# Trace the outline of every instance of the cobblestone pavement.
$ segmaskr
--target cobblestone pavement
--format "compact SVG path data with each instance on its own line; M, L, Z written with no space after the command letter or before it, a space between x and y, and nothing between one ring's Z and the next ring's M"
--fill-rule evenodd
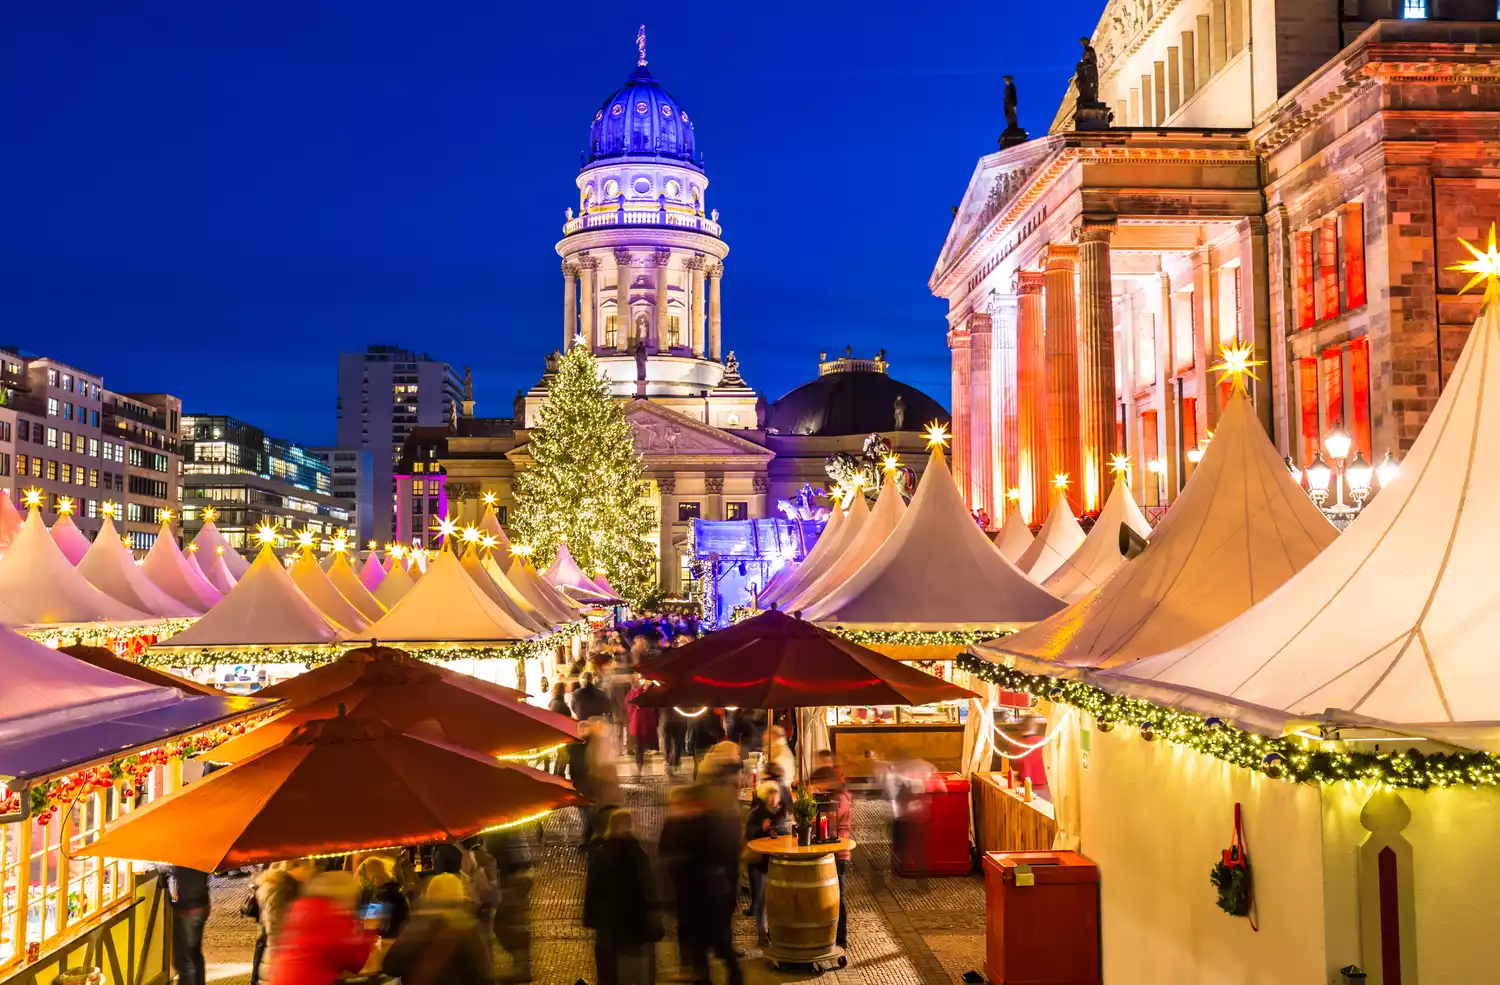
M846 878L849 930L848 967L819 976L773 971L756 947L752 920L736 917L736 943L748 955L744 962L749 985L817 979L828 985L889 985L953 983L967 970L982 970L984 943L984 894L979 876L914 880L895 876L890 869L890 812L882 800L858 799L854 819L856 850L853 870ZM549 817L543 832L533 900L533 973L536 983L560 985L594 981L591 935L581 924L585 860L575 847L580 830L572 811ZM216 878L213 910L205 941L209 981L217 985L247 985L255 927L237 912L250 887L249 878ZM665 781L659 774L623 781L641 842L653 849L662 822ZM657 953L661 979L669 981L676 962L671 925Z

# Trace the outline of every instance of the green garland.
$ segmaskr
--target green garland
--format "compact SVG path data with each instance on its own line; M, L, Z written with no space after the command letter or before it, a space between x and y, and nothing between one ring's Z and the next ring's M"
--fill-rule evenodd
M149 650L137 661L143 665L164 668L213 663L247 663L264 664L301 663L311 668L332 662L352 647L346 643L299 646L237 647L174 650L167 648ZM507 658L519 661L548 654L557 647L587 635L587 625L574 623L540 637L506 644L483 644L421 645L381 644L405 652L418 659L429 661L460 659L490 659Z
M1137 727L1148 742L1160 738L1269 777L1320 784L1347 781L1381 782L1393 787L1421 790L1465 785L1477 788L1500 786L1500 757L1480 752L1433 753L1426 755L1416 751L1364 752L1314 746L1297 737L1267 737L1248 732L1217 718L1204 718L1143 700L1116 695L1085 683L1022 672L966 653L957 659L959 669L1002 688L1074 707L1093 716L1101 732L1122 725Z
M947 631L857 630L834 628L830 630L842 638L861 645L948 646L974 646L1009 634L1001 630L975 631Z

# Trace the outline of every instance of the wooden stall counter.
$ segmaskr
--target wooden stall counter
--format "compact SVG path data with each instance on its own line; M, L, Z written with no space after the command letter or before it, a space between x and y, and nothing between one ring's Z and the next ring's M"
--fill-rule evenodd
M1003 775L995 773L974 773L971 778L974 814L975 843L980 853L1039 851L1051 849L1057 832L1054 807L1050 802L1034 796L1029 803L1024 800L1024 790L1006 788Z
M905 723L871 722L838 724L829 727L830 745L837 764L850 781L869 781L875 779L875 764L879 762L898 763L910 760L921 760L931 764L938 772L958 772L962 771L964 726L960 723Z
M851 850L857 845L853 839L840 839L829 843L806 846L799 845L794 835L751 840L746 844L749 849L770 857L765 901L769 942L763 951L775 969L785 965L809 965L819 971L842 967L847 963L843 950L835 945L839 908L839 882L834 860L834 853Z

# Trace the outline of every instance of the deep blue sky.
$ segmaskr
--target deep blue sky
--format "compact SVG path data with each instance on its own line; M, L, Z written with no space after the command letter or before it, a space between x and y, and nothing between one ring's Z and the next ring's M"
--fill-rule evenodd
M814 375L818 350L888 348L895 374L948 402L943 306L925 285L973 166L1002 130L1001 74L1017 76L1023 126L1044 133L1101 3L1066 0L1039 9L989 2L692 4L667 19L656 5L588 3L205 2L62 3L8 4L0 19L0 338L102 372L112 388L179 393L190 411L233 413L286 437L315 444L333 440L335 354L374 342L401 343L474 368L480 414L506 415L516 388L532 384L561 333L561 276L554 248L594 111L633 69L635 27L646 21L652 72L690 110L731 251L724 280L725 345L738 351L746 378L773 398Z

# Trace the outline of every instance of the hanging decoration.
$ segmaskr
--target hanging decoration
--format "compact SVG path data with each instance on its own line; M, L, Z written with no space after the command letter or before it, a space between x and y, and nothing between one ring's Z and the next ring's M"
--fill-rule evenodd
M1220 860L1215 863L1210 875L1210 880L1216 891L1216 902L1220 909L1232 916L1241 917L1250 917L1252 929L1259 930L1253 915L1253 889L1247 851L1244 844L1241 805L1237 802L1234 806L1234 841L1230 847L1222 851Z
M350 645L316 644L304 646L247 647L210 648L191 651L149 650L136 660L143 665L164 668L223 663L264 664L302 664L309 668L336 661ZM432 661L463 659L512 659L518 661L550 655L557 647L570 645L572 640L587 637L589 624L579 620L545 635L517 642L491 645L466 643L405 645L399 643L385 644L421 660Z

